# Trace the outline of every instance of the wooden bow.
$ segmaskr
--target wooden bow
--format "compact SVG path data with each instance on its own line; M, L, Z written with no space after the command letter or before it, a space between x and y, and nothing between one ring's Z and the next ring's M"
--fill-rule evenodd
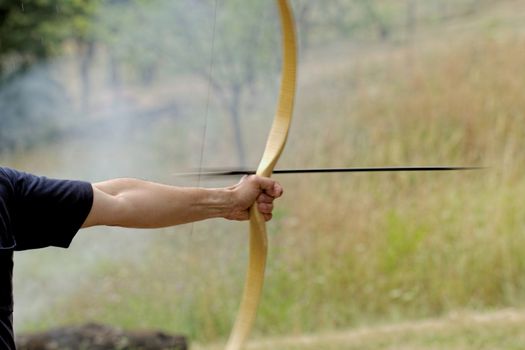
M258 176L270 177L275 166L284 148L287 138L292 116L296 86L296 78L297 58L296 39L293 15L288 0L276 0L278 4L282 27L283 62L281 84L277 109L264 152L256 173ZM265 220L254 205L250 210L250 248L248 269L242 299L235 323L226 347L227 350L238 350L242 348L253 326L263 286L267 254L267 237Z

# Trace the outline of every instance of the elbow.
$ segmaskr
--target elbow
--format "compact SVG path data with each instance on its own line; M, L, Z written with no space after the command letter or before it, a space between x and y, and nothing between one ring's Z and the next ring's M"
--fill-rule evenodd
M91 211L83 227L98 226L98 225L109 226L127 226L130 220L134 215L134 210L132 205L127 198L125 192L113 186L110 181L93 185L94 195L93 203Z

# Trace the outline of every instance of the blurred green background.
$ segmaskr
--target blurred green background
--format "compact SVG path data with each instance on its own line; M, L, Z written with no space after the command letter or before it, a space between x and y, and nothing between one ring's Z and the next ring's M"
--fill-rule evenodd
M525 2L516 0L403 0L342 0L320 1L293 0L300 43L298 94L291 135L278 167L438 165L483 165L491 168L474 172L280 176L285 191L270 226L270 251L266 283L254 331L255 339L275 339L266 348L387 349L440 349L523 348L525 289L525 97ZM197 0L59 0L1 1L0 9L0 164L47 176L95 181L127 175L182 186L220 186L232 184L236 179L203 182L174 177L174 173L202 167L257 166L273 116L278 90L281 58L278 14L273 1ZM15 259L16 332L44 330L61 325L100 321L127 328L155 328L188 335L191 341L205 346L225 341L238 307L247 258L247 224L216 220L156 231L95 228L80 232L70 248L17 253ZM303 333L318 340L301 343ZM442 328L426 325L434 319ZM363 329L374 338L360 337Z

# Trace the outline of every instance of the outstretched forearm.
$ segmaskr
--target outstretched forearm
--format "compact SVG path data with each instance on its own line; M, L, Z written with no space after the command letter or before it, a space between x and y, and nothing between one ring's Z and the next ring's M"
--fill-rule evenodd
M83 226L87 227L97 225L103 225L140 228L155 228L171 226L216 217L229 217L233 208L233 191L229 189L216 189L190 188L170 186L136 179L116 179L93 184L94 196L93 207Z

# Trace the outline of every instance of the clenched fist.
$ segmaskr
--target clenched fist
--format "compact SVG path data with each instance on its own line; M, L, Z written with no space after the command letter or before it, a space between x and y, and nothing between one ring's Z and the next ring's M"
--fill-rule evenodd
M249 210L252 205L256 204L259 211L267 222L272 219L273 201L278 198L283 194L283 188L279 183L271 179L254 175L253 175L243 177L239 183L229 188L232 193L233 202L230 214L226 216L227 219L234 220L249 220Z

